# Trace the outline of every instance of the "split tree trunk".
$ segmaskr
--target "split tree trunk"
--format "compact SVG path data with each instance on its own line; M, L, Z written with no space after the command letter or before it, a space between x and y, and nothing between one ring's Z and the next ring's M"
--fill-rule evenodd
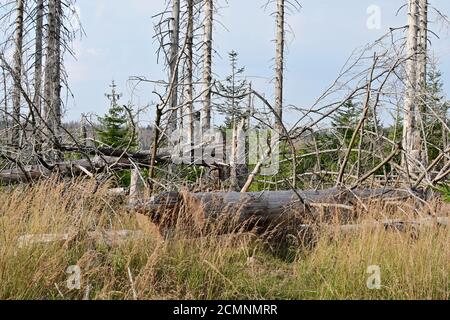
M24 23L24 0L16 0L17 7L16 8L17 14L15 24L15 43L14 66L14 72L13 76L14 80L14 87L12 99L13 99L13 120L12 143L15 147L19 147L20 143L20 126L21 118L20 120L21 108L21 91L22 79L23 57L23 45Z

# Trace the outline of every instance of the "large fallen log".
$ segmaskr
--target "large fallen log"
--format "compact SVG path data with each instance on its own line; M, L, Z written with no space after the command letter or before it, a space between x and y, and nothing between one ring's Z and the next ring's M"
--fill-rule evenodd
M11 183L24 183L50 177L54 174L57 174L61 176L67 176L74 177L82 175L87 175L92 176L97 173L104 171L107 168L131 168L132 164L127 158L104 157L96 156L95 158L89 159L76 160L52 164L50 168L40 165L23 166L22 168L0 170L0 183L8 184Z
M203 228L211 220L229 223L234 226L247 225L249 229L258 226L266 227L288 223L293 223L298 225L313 222L337 221L344 223L354 220L358 207L365 207L370 201L381 200L388 202L410 199L419 199L424 195L402 190L390 189L364 190L343 190L334 188L326 190L292 191L269 191L253 193L224 192L210 193L200 193L174 192L161 194L154 197L148 202L135 203L129 206L129 209L149 216L153 222L162 229L170 229L179 224L179 220Z

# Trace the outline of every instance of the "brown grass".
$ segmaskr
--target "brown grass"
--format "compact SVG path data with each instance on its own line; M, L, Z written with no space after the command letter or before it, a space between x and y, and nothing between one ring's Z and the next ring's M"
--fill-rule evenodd
M188 223L180 223L169 239L164 240L150 222L142 216L129 214L124 211L121 201L108 196L106 184L93 195L94 185L84 182L57 183L49 180L32 187L6 188L0 191L0 298L5 299L145 299L449 299L449 229L433 227L421 230L419 234L410 232L403 233L376 228L348 235L340 235L332 239L324 233L315 239L315 246L306 248L297 241L290 242L291 246L282 254L269 248L274 245L244 232L231 235L218 235L217 228L194 238L187 230ZM91 232L104 230L141 230L145 236L139 239L114 245L96 242L88 236ZM361 211L359 219L364 221L395 216L417 217L423 212L415 212L407 207L395 211L373 203L368 212ZM69 241L19 247L17 242L20 236L27 234L70 233ZM369 290L366 284L368 276L367 268L372 265L380 265L382 285L381 290ZM69 275L65 272L70 265L78 265L81 270L81 290L69 290L66 284ZM450 208L433 204L440 215L448 216ZM428 215L429 209L425 208L423 213ZM182 221L189 221L188 216Z

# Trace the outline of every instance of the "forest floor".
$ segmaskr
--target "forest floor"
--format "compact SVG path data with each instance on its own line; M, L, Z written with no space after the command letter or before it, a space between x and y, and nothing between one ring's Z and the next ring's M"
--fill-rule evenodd
M177 234L165 241L142 216L127 213L118 199L107 194L107 186L102 187L93 195L94 185L87 183L58 183L49 180L31 187L0 188L0 299L258 299L450 299L449 228L432 227L417 234L388 231L381 228L336 237L320 236L313 247L292 247L287 255L279 255L266 244L247 233L221 236L211 235L199 238L192 238ZM86 235L96 230L138 230L145 236L113 245L93 241ZM67 241L44 244L20 245L18 239L25 234L73 234ZM439 215L449 216L450 208L441 206ZM369 219L370 212L363 219Z

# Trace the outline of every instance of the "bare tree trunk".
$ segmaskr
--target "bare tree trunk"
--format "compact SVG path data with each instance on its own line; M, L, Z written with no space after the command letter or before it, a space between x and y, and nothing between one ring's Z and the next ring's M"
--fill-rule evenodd
M45 120L49 126L49 129L53 130L53 121L54 117L53 106L53 102L52 87L53 89L52 77L56 63L56 49L55 51L56 43L55 35L56 31L56 11L55 0L49 0L48 5L48 15L47 22L48 26L47 35L47 44L46 51L45 72L44 95L44 116ZM49 140L52 135L53 134L49 132L48 136Z
M203 76L203 95L203 101L202 128L205 131L211 128L211 94L212 68L212 53L213 31L213 0L205 0L205 5L204 40L204 54L203 61L204 65Z
M44 97L45 102L44 105L45 120L47 121L48 127L52 130L48 134L48 139L52 139L49 143L51 146L59 143L60 136L61 114L61 102L60 98L61 84L61 59L60 38L62 18L62 13L61 0L49 0L48 21L48 27L45 72Z
M142 199L143 195L144 186L142 178L138 167L131 170L130 190L129 193L129 203L134 203L140 199Z
M35 62L34 69L35 67L34 80L34 104L37 112L42 113L41 107L42 87L42 83L43 69L42 71L43 63L43 32L44 4L44 0L37 0L36 9L36 26L35 33L36 37L35 50Z
M277 19L276 26L277 29L276 34L276 48L275 87L275 112L277 113L275 129L281 134L283 131L282 118L283 120L283 87L284 57L285 35L285 0L277 0L277 11L276 15Z
M428 163L428 152L426 142L426 130L425 125L426 121L427 97L427 69L428 47L428 0L419 0L419 26L418 49L418 77L417 79L418 91L420 95L420 108L417 108L416 115L422 126L423 130L423 145L419 145L421 141L416 141L417 145L421 151L422 162L426 167Z
M56 10L56 16L55 23L56 21L55 46L55 62L56 62L52 81L53 83L53 107L55 115L55 133L57 134L57 138L60 139L60 129L62 121L61 98L61 66L62 62L61 49L61 39L62 17L62 5L61 0L55 0Z
M153 192L154 186L155 169L157 160L158 147L161 131L160 133L162 114L162 110L157 105L154 133L152 149L151 160L149 171L149 188L151 193Z
M407 50L408 59L406 63L406 88L404 112L405 112L404 119L403 146L405 153L403 159L405 168L411 173L418 170L418 164L422 161L420 153L421 145L420 129L417 117L418 100L417 97L417 85L418 81L417 68L417 58L419 25L418 20L418 0L409 0L409 8L408 12L409 16L408 23Z
M194 16L193 12L194 2L193 0L187 0L187 16L186 47L186 68L184 98L186 107L185 108L184 116L188 116L188 130L187 135L188 145L190 146L189 151L192 155L193 151L194 135L194 126L193 93L193 47L194 25Z
M242 118L239 122L233 120L233 127L232 148L231 153L230 176L230 180L231 184L230 187L231 191L239 192L245 184L248 173L248 169L246 163L246 154L245 150L246 142L245 128L247 120L246 118Z
M82 113L80 124L80 133L82 141L81 140L81 145L84 147L88 147L87 138L88 138L87 127L87 120L85 115L83 114Z
M178 96L178 83L179 79L178 60L179 48L180 26L180 0L173 0L172 7L172 28L171 39L170 64L170 79L174 81L174 88L172 91L170 98L170 102L171 114L169 123L170 127L170 131L174 131L177 126L177 118Z
M5 140L7 145L10 142L9 137L9 125L8 106L8 96L7 79L7 75L6 71L4 67L2 67L3 82L4 100L4 112L5 132Z
M15 25L15 43L14 66L14 72L13 76L14 80L13 101L13 120L12 143L15 147L19 147L20 141L20 128L19 124L20 120L21 95L22 75L22 71L23 45L24 23L24 0L17 0L17 5L16 9L17 13Z

